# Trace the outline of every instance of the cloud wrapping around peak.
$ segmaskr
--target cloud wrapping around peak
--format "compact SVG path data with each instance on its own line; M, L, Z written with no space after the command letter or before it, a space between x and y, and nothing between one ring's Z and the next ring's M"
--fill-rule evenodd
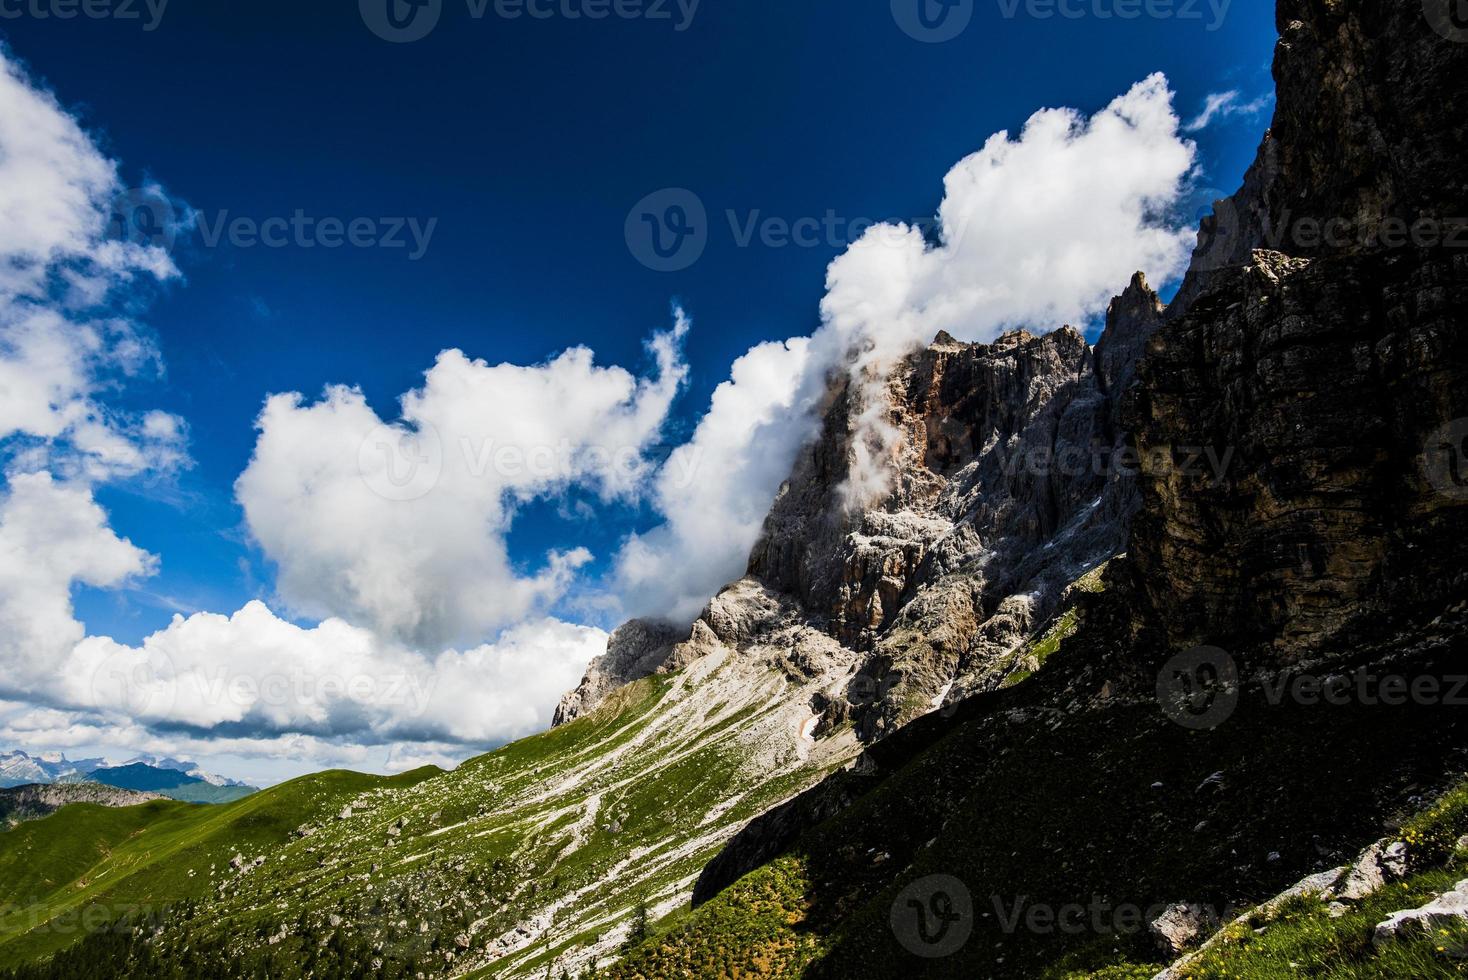
M950 170L945 179L936 246L916 226L877 224L829 265L821 326L813 336L750 351L764 369L742 378L739 370L721 387L688 448L725 462L712 489L701 480L680 487L666 471L658 477L658 505L666 521L652 532L631 538L619 557L618 576L629 613L688 619L697 594L707 596L742 573L764 515L815 423L813 417L833 371L850 371L858 389L847 500L857 505L882 496L896 433L885 424L879 383L897 362L944 329L961 340L986 341L1015 326L1045 331L1099 315L1139 268L1161 283L1184 272L1196 232L1169 219L1195 165L1196 147L1181 137L1166 76L1155 73L1090 117L1072 109L1046 109L1032 115L1017 138L1001 131ZM733 512L719 534L720 507Z
M625 611L691 620L716 589L740 575L776 492L817 427L816 411L835 372L851 371L859 392L851 499L881 493L895 433L885 430L874 384L902 357L941 330L982 341L1013 325L1049 328L1097 314L1139 267L1162 282L1182 271L1192 234L1164 220L1194 162L1161 75L1147 79L1091 117L1066 108L1036 112L1016 138L1000 132L947 174L936 243L906 225L877 226L829 266L821 327L811 336L758 345L737 360L689 440L658 467L648 459L689 372L681 351L690 323L682 311L646 345L653 367L641 377L578 346L537 365L493 364L447 349L399 401L398 418L382 418L357 387L330 386L314 399L288 391L264 401L253 455L234 486L250 534L277 571L273 606L317 625L295 623L257 600L232 613L179 616L135 646L86 634L71 605L74 587L123 588L154 571L158 561L111 528L92 491L101 483L188 466L186 423L165 412L120 413L106 403L116 385L162 372L161 356L132 314L132 290L179 275L165 251L111 238L107 226L121 188L116 169L68 114L0 51L0 211L8 230L0 249L0 448L7 462L0 515L0 740L36 746L114 745L166 755L236 752L364 764L385 748L395 767L442 760L546 727L557 698L606 647L606 633L548 617L593 557L582 548L546 553L528 567L512 560L505 538L523 504L589 493L608 503L650 502L664 522L624 543L608 581Z
M757 345L733 363L730 379L716 388L709 408L689 442L675 450L656 475L652 500L665 522L645 534L631 536L620 551L613 578L625 612L691 622L717 590L741 572L768 511L775 488L787 477L794 454L813 432L813 425L788 424L792 418L808 418L801 401L807 364L808 338Z
M948 172L938 213L942 242L931 248L916 228L897 238L889 228L875 227L830 265L821 315L840 352L858 350L857 371L871 365L883 370L944 329L961 340L986 341L1015 326L1053 329L1065 323L1079 324L1099 312L1139 268L1164 281L1178 276L1185 266L1195 232L1168 222L1169 207L1180 198L1197 149L1180 137L1166 78L1158 73L1143 81L1089 118L1072 109L1045 109L1031 116L1017 139L1001 131Z

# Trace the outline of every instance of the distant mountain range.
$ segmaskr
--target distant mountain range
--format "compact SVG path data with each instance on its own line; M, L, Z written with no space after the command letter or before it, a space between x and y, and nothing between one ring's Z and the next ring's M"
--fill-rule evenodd
M21 751L0 754L0 789L28 785L92 783L195 803L224 803L239 799L258 791L256 787L204 771L196 763L167 758L138 756L119 763L103 758L69 760L60 753L46 753L34 756Z
M0 788L8 788L22 785L35 784L41 785L54 783L65 777L76 775L85 775L110 764L106 759L67 760L64 755L53 753L31 756L21 750L0 755Z

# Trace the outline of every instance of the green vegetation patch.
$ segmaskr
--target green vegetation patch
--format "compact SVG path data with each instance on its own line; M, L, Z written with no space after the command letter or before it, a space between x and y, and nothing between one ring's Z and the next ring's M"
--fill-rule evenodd
M820 951L819 937L802 928L809 907L805 896L810 886L803 860L786 856L735 884L699 910L698 916L664 933L655 933L613 966L597 974L598 980L661 980L678 977L710 979L775 976L798 976Z

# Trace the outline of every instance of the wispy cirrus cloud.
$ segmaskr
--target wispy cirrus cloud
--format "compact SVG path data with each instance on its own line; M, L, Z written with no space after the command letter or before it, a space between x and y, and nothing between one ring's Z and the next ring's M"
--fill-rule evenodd
M1254 117L1269 109L1274 103L1274 95L1269 93L1247 102L1240 90L1230 90L1225 92L1213 93L1206 97L1204 106L1200 113L1186 124L1184 130L1189 133L1200 132L1219 120L1232 117Z

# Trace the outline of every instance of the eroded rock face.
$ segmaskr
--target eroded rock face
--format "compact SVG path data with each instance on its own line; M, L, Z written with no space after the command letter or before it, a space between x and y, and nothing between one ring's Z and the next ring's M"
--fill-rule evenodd
M1099 359L1076 330L1066 328L1044 336L1013 332L989 344L963 344L943 334L885 380L886 422L901 435L889 463L894 482L885 496L852 510L845 485L850 469L854 394L849 385L834 393L819 438L800 459L773 508L751 558L749 575L797 599L810 617L845 645L864 654L865 664L844 699L825 708L831 724L850 717L864 738L879 737L907 720L1001 681L1009 658L1047 619L1065 586L1125 547L1128 520L1136 505L1133 467L1118 455L1117 394L1131 382L1136 354L1161 321L1161 303L1140 274L1112 309Z
M807 619L868 659L846 707L866 737L995 681L989 670L1047 616L1057 588L1122 547L1140 498L1144 513L1132 531L1131 581L1141 601L1134 628L1169 650L1206 642L1287 662L1415 608L1428 611L1462 588L1468 547L1468 299L1468 186L1460 163L1468 146L1468 48L1433 32L1418 6L1347 0L1286 0L1279 5L1278 106L1274 124L1241 191L1205 223L1187 283L1166 312L1140 279L1113 304L1106 334L1093 354L1075 331L1010 334L988 345L965 345L944 335L885 380L886 422L898 432L890 493L851 510L843 492L852 457L853 395L834 391L820 433L777 500L748 569L752 578L797 599ZM1132 431L1143 476L1135 482L1112 453L1123 430Z
M611 692L634 681L650 675L666 664L674 645L686 638L686 631L681 631L673 625L652 620L634 619L617 629L609 640L607 653L593 660L579 686L562 697L554 716L553 725L561 725L590 712Z
M1431 31L1419 5L1287 0L1280 4L1276 119L1242 191L1206 223L1188 282L1142 361L1138 394L1123 418L1145 460L1143 512L1133 529L1133 580L1144 601L1138 624L1172 649L1202 643L1258 652L1264 663L1292 663L1333 642L1388 628L1405 617L1431 615L1462 590L1468 543L1468 472L1455 465L1468 446L1468 190L1461 162L1468 148L1468 123L1459 108L1468 89L1468 48ZM1202 451L1228 463L1221 472L1188 460Z
M890 466L895 484L885 499L870 502L854 512L847 507L843 488L849 473L851 390L843 390L828 410L821 437L797 463L793 476L775 503L750 562L750 574L798 597L813 614L827 618L833 633L852 646L869 650L895 622L918 588L958 571L985 546L978 537L1049 536L1080 502L1090 503L1104 483L1090 456L1100 436L1095 410L1100 402L1087 345L1077 332L1068 329L1043 337L1013 332L988 345L958 344L945 335L900 368L886 381L887 421L902 434ZM1073 451L1078 474L1055 475L1054 453Z
M1166 308L1158 296L1150 287L1143 273L1138 272L1123 293L1111 302L1107 313L1106 326L1094 349L1098 385L1103 393L1112 396L1111 406L1119 416L1121 402L1119 396L1127 390L1135 380L1136 368L1149 340L1163 324Z
M1122 549L1137 500L1134 462L1117 454L1125 447L1117 425L1119 396L1133 380L1137 354L1162 321L1162 304L1140 273L1113 306L1096 355L1078 332L1068 327L1043 336L1014 331L989 344L963 344L944 334L899 366L879 389L887 422L898 435L885 467L892 480L885 492L853 509L846 484L852 471L853 405L868 395L842 379L831 394L819 437L803 453L775 502L750 559L748 577L714 598L690 632L634 622L620 629L578 689L563 699L556 724L579 717L622 683L684 666L718 643L738 649L771 645L771 637L797 624L818 630L858 655L860 669L846 690L817 706L820 732L852 720L862 738L877 738L912 718L1002 681L1015 653L1050 616L1066 586ZM797 672L802 650L791 648Z
M1211 921L1212 917L1208 910L1201 906L1187 903L1176 903L1166 908L1159 917L1148 923L1148 930L1161 950L1168 955L1177 956L1194 944L1216 925Z

